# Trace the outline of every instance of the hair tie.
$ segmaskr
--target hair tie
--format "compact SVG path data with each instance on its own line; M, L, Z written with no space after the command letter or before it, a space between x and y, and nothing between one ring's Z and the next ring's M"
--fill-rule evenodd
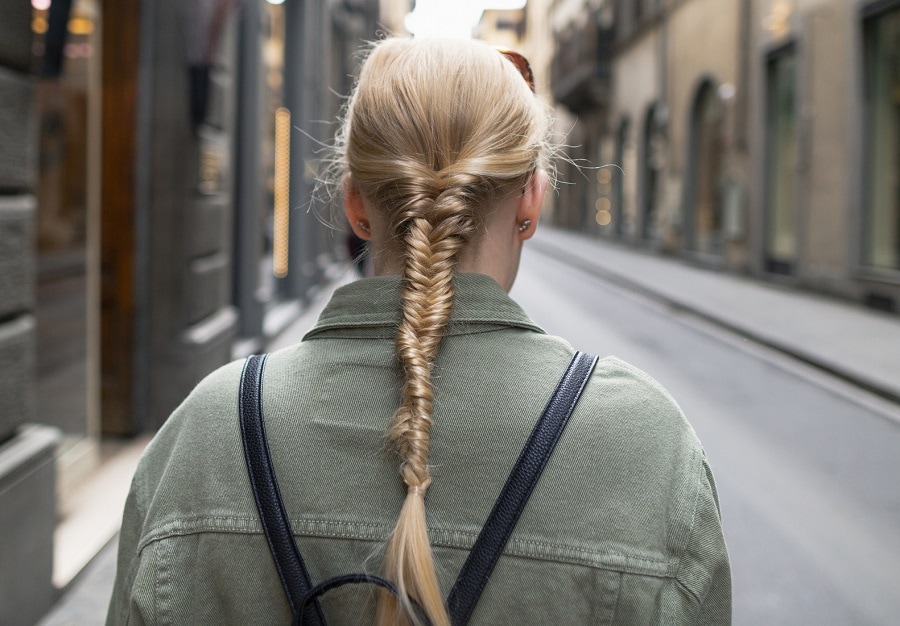
M431 482L430 476L427 480L422 483L415 485L411 485L407 484L408 494L420 494L424 498L429 486Z
M408 487L407 493L408 495L421 497L424 502L426 492L426 488L421 485L417 485Z

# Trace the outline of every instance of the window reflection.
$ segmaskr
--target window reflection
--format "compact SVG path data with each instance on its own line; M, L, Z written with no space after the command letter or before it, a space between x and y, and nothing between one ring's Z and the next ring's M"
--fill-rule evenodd
M95 61L97 5L89 0L75 0L72 4L62 45L61 70L59 75L44 75L37 81L35 101L39 123L39 156L38 181L34 191L37 197L37 333L38 413L41 421L58 427L66 434L80 436L87 434L87 252L89 168L87 155L89 140L89 110L98 94L91 93L90 81ZM38 74L48 65L46 55L54 48L48 40L50 25L50 2L33 0L33 66Z
M900 9L895 9L872 19L866 23L867 112L868 161L867 178L866 263L871 266L889 269L900 269Z

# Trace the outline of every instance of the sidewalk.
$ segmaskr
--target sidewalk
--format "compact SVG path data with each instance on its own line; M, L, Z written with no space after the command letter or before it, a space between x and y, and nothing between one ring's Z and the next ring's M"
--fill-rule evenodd
M812 293L793 290L762 281L719 271L697 268L681 261L602 240L542 225L531 244L538 250L610 281L696 315L754 341L774 348L900 404L900 317Z
M797 358L898 403L900 399L900 317L882 313L815 294L794 291L761 281L695 267L679 261L603 240L543 226L530 245L540 252L620 285L729 329L755 342L761 343ZM46 626L102 624L114 576L116 541L102 550L40 624ZM319 292L301 316L266 346L271 351L298 342L315 321L334 289L355 279L356 275L349 271L333 274L331 283Z

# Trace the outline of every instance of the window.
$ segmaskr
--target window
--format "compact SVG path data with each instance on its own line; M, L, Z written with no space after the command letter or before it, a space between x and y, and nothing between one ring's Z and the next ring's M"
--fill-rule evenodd
M775 55L769 60L767 70L766 119L767 123L766 150L767 184L765 241L766 249L766 266L769 271L781 273L790 273L797 254L796 166L798 153L796 99L796 55L791 48Z
M89 284L95 269L91 265L90 230L99 226L92 216L92 187L99 179L98 162L90 156L90 144L99 138L99 127L95 125L100 98L99 83L100 58L99 37L100 7L93 0L74 0L63 24L68 25L55 42L51 40L49 3L34 3L32 27L34 32L33 63L43 74L36 87L35 107L39 123L39 161L36 191L38 202L36 244L37 258L36 289L37 347L37 412L42 422L59 428L65 435L63 452L93 433L96 416L90 414L92 388L88 387L88 374L96 365L90 358L88 330L97 319L91 315Z
M688 226L689 248L702 253L720 254L722 246L721 236L722 222L721 195L721 168L724 156L722 143L724 112L716 84L708 79L700 87L695 98L691 116L690 171L687 210L693 216Z
M865 22L865 46L866 90L865 117L867 142L866 149L865 187L864 262L871 267L900 270L900 7L875 15Z

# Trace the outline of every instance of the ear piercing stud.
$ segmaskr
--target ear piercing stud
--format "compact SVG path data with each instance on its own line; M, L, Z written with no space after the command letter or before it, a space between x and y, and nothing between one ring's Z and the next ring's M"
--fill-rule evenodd
M527 219L519 226L518 231L522 233L526 232L530 227L532 223L531 219Z
M357 224L359 228L363 231L367 233L370 232L370 228L368 224L362 220L358 220Z

